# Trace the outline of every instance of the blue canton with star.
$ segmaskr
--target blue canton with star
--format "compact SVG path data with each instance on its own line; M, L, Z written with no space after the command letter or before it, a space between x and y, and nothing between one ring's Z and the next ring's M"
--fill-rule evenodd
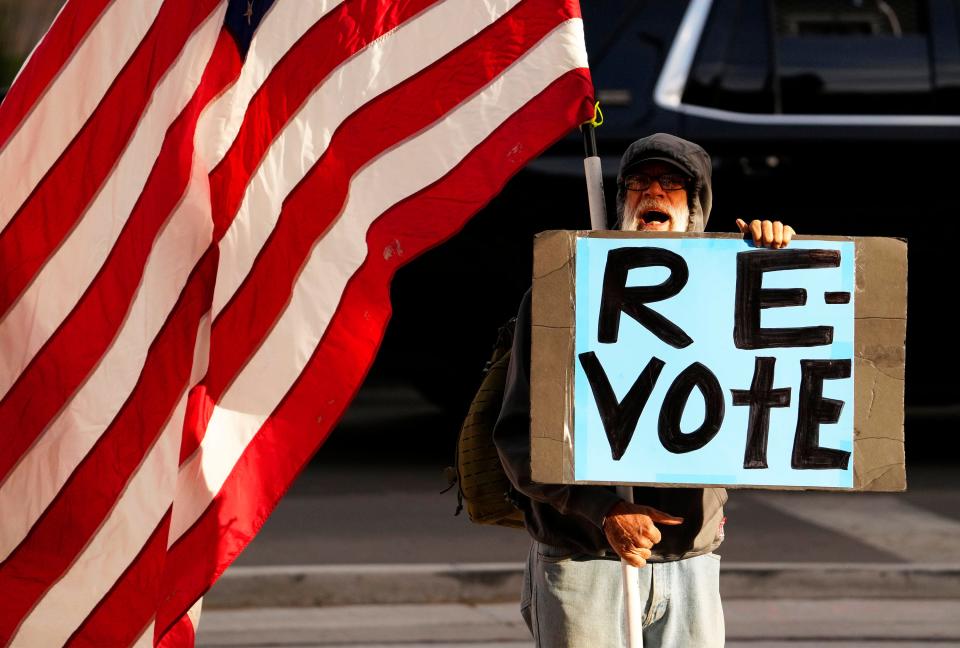
M229 0L225 21L225 26L234 39L241 57L245 59L255 32L263 18L276 0Z

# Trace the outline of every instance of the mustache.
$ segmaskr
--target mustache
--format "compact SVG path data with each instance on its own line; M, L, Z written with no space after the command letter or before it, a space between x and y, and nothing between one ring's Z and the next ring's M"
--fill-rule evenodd
M682 216L682 210L676 208L672 205L664 201L651 197L642 197L636 204L631 215L634 217L638 217L648 212L655 211L667 214L672 220Z
M667 215L672 223L677 222L684 222L689 216L689 208L686 204L675 207L666 202L650 196L644 196L630 209L624 213L624 220L621 226L622 230L627 230L634 231L640 229L640 218L642 215L652 211L660 212Z

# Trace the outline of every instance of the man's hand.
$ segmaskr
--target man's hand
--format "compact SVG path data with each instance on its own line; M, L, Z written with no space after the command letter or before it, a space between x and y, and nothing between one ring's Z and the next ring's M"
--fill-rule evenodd
M779 221L759 220L753 220L749 224L741 219L737 219L736 224L742 234L751 234L755 246L765 246L774 249L782 248L787 246L795 233L793 228Z
M651 548L661 540L661 533L655 524L678 525L683 522L683 518L675 517L650 507L619 501L604 518L603 530L611 546L622 560L635 567L643 567L651 554Z

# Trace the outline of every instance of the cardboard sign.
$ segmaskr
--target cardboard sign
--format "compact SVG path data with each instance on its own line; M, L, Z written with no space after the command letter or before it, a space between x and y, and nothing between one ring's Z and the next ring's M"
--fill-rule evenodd
M905 488L903 453L903 376L906 280L906 244L896 239L798 238L785 250L756 249L737 235L648 234L616 232L546 232L536 239L533 302L532 434L534 479L543 482L859 490L901 490Z

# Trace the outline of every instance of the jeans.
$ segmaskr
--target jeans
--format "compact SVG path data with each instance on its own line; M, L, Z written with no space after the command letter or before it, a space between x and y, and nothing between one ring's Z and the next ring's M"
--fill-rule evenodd
M626 646L626 635L620 560L597 558L583 554L572 554L548 545L533 542L526 566L521 604L521 612L539 648L618 648ZM683 560L663 563L651 563L639 570L640 598L643 609L643 632L644 648L706 648L723 647L725 638L724 620L719 591L719 556L711 553Z

